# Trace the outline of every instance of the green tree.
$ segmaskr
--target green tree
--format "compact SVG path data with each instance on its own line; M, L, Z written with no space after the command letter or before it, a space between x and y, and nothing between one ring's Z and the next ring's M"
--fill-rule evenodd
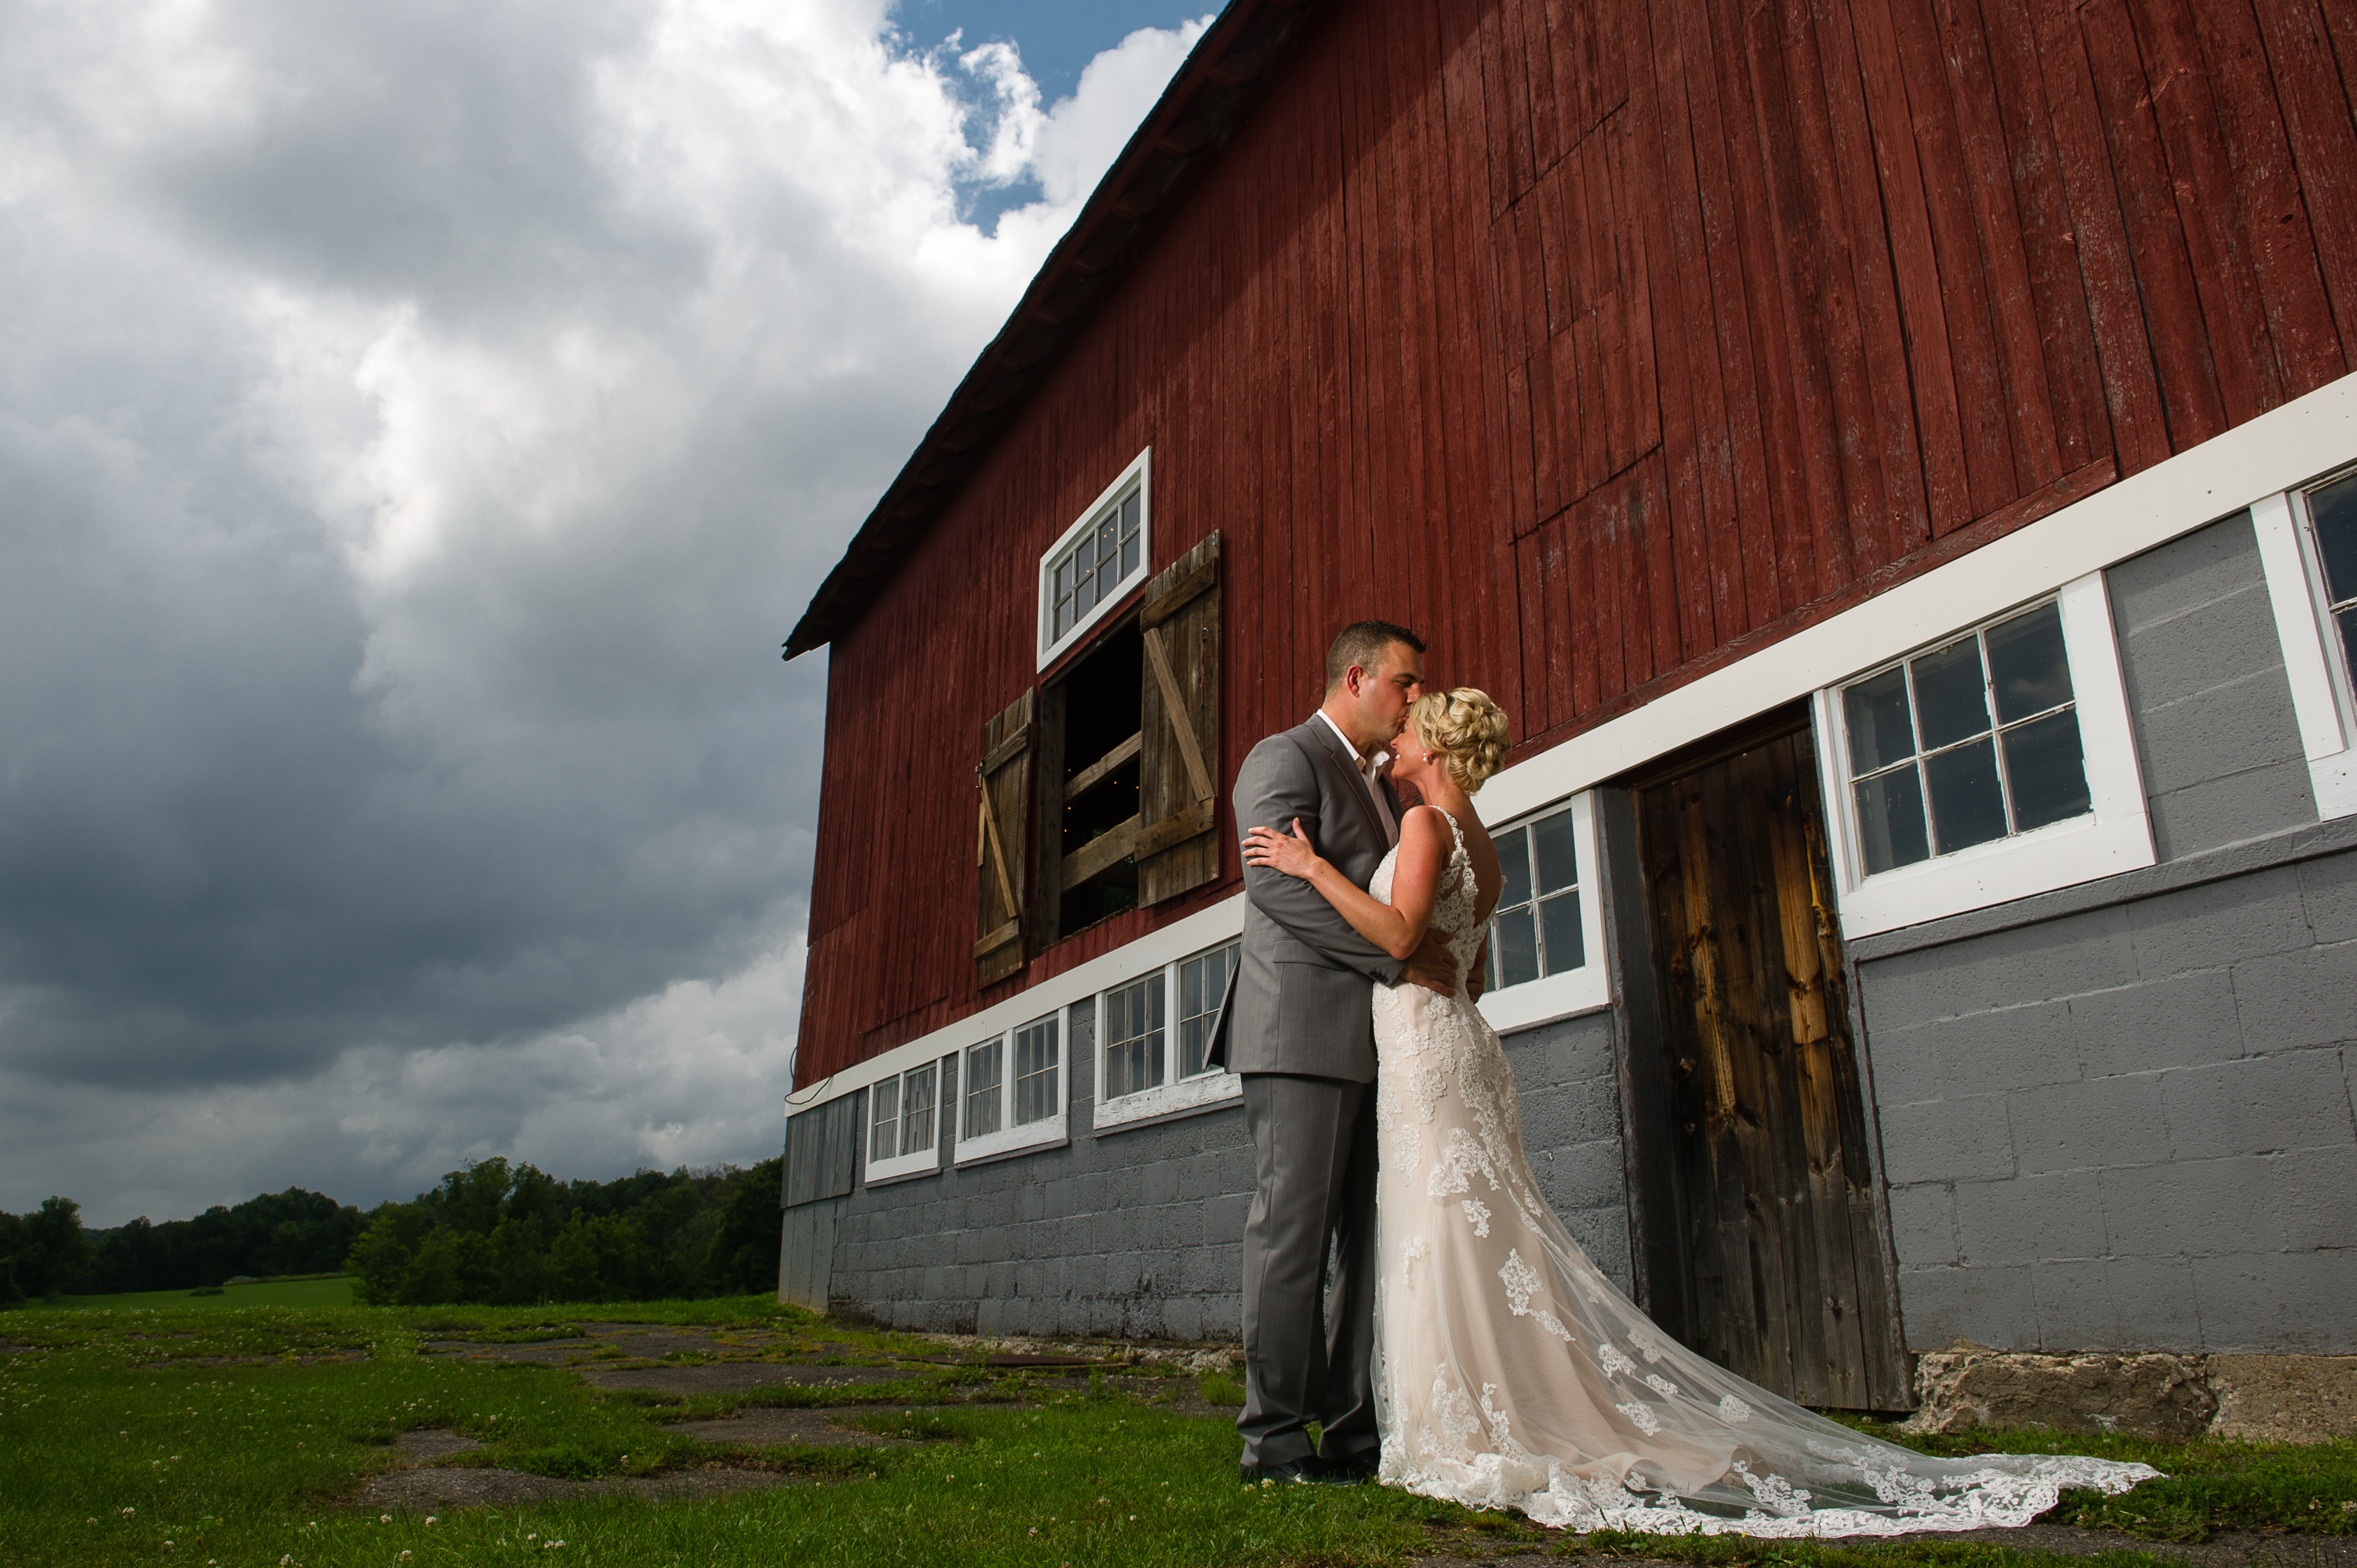
M778 1279L782 1228L781 1187L783 1156L768 1159L738 1174L731 1185L710 1245L705 1274L708 1288L720 1293L746 1294L774 1289Z

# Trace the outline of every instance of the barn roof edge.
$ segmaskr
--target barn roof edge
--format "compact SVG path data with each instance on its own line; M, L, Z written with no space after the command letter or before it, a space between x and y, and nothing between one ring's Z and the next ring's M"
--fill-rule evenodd
M1275 69L1329 0L1231 0L1184 62L1047 259L999 331L982 352L819 587L782 648L787 660L826 645L856 623L897 567L899 553L922 538L1040 380L1167 218L1182 186L1223 148L1232 131L1280 72Z

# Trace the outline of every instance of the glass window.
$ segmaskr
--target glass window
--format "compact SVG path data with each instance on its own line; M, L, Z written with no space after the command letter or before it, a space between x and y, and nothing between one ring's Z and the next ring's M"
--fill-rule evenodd
M2349 476L2309 493L2306 499L2331 618L2338 631L2341 647L2352 673L2357 675L2357 475Z
M871 1138L868 1157L871 1162L897 1157L900 1154L899 1121L900 1078L895 1077L878 1081L871 1089Z
M1581 968L1587 962L1578 889L1580 877L1573 812L1562 808L1535 819L1506 827L1494 835L1504 880L1490 931L1489 990L1500 990Z
M1060 641L1101 603L1116 596L1124 584L1143 566L1143 491L1134 485L1125 494L1109 502L1074 542L1050 562L1049 575L1050 598L1049 643Z
M1105 993L1106 1028L1103 1099L1110 1100L1161 1085L1166 1079L1165 1042L1165 976L1159 972L1124 988Z
M1850 685L1842 692L1853 798L1866 873L1869 875L2086 814L2093 809L2059 608L2050 602L2009 617Z
M1240 953L1240 945L1232 944L1186 961L1179 965L1179 1049L1178 1078L1185 1079L1199 1076L1206 1070L1205 1060L1211 1033L1233 966Z
M1057 1113L1060 1036L1059 1018L1053 1015L1015 1031L1014 1124L1021 1125L1044 1120Z
M964 1121L961 1137L969 1140L996 1132L1002 1124L1000 1092L1004 1056L1004 1040L1002 1036L970 1047L965 1054L963 1097Z
M901 1142L899 1153L904 1156L934 1148L937 1065L930 1063L905 1074L901 1081Z

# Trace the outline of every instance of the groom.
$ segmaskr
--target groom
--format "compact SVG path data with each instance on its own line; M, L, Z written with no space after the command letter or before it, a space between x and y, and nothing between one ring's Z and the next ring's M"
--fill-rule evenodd
M1258 1177L1243 1238L1243 1326L1248 1397L1240 1421L1243 1480L1358 1480L1375 1474L1379 1446L1372 1392L1376 1155L1371 983L1389 985L1405 979L1447 994L1455 971L1438 932L1404 964L1356 932L1309 883L1248 864L1241 961L1215 1026L1210 1060L1240 1075ZM1325 701L1305 724L1259 742L1241 767L1232 796L1238 833L1264 825L1288 832L1297 820L1322 856L1363 888L1397 839L1401 804L1381 766L1423 683L1423 641L1405 628L1370 619L1344 628L1327 653ZM1305 1426L1314 1420L1323 1430L1315 1451ZM1337 1260L1327 1301L1329 1240Z

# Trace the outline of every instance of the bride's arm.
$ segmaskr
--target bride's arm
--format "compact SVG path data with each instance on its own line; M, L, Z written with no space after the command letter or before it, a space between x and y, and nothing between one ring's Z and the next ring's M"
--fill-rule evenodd
M1361 934L1397 959L1407 959L1416 951L1429 925L1448 854L1449 836L1437 811L1418 807L1403 817L1390 904L1358 887L1317 854L1297 822L1290 835L1257 826L1247 835L1243 851L1248 864L1271 868L1308 882Z

